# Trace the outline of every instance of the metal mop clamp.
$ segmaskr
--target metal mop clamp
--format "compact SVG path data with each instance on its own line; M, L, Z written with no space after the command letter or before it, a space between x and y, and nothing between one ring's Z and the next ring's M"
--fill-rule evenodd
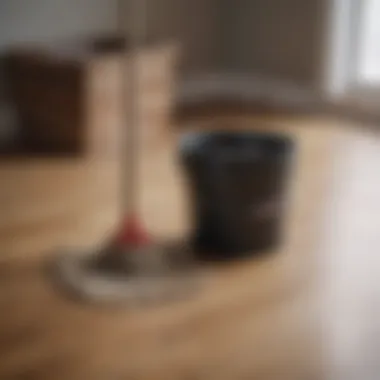
M139 196L140 192L138 187L140 142L139 97L139 73L140 67L139 60L141 43L144 39L145 31L146 4L144 0L134 0L134 24L130 34L131 48L129 52L128 64L122 66L127 68L127 73L122 73L124 85L123 96L126 102L126 115L128 120L123 141L124 154L122 176L122 205L125 216L114 236L99 252L88 254L68 253L62 254L56 262L54 274L59 283L76 295L88 300L109 302L122 301L153 301L182 296L194 290L194 281L198 276L198 272L190 254L184 245L174 246L155 244L141 222L139 212ZM119 1L119 14L123 2Z

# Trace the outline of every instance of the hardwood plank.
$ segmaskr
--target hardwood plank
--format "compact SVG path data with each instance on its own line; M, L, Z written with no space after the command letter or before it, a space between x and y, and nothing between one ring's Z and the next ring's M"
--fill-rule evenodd
M173 304L127 309L95 307L74 302L55 289L42 269L42 262L66 239L85 245L95 244L101 234L107 233L117 218L117 162L87 162L64 160L9 161L0 164L0 198L10 205L0 222L0 339L0 379L219 379L274 379L348 379L349 370L355 367L355 378L364 378L376 369L375 359L380 339L376 334L379 319L371 315L379 283L377 274L361 261L368 258L374 267L377 262L374 254L380 242L368 246L372 254L361 251L364 235L351 234L352 255L347 258L347 226L358 217L364 208L371 216L371 225L378 224L378 213L370 212L380 204L377 196L372 196L369 204L363 199L352 208L346 207L354 192L352 183L359 180L369 184L380 156L375 153L379 137L347 129L333 120L314 117L216 115L185 119L177 135L168 136L152 149L147 150L142 165L142 210L148 225L156 235L165 237L182 236L187 229L184 183L174 158L176 140L182 130L218 127L282 131L296 138L299 148L292 184L286 243L276 253L260 258L211 268L213 275L194 298ZM362 311L345 320L346 331L342 331L340 323L345 317L345 310L352 312L355 305ZM353 288L353 278L361 273L369 277ZM350 177L345 156L357 173ZM9 253L12 239L22 243ZM343 229L335 235L336 225ZM356 331L356 337L350 335L350 329Z

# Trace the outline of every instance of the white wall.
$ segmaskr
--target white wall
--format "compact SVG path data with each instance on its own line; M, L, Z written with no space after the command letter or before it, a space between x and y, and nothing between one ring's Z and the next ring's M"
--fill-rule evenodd
M363 7L360 19L360 24L359 47L358 58L359 56L357 71L357 81L361 84L379 85L380 81L380 0L363 0Z

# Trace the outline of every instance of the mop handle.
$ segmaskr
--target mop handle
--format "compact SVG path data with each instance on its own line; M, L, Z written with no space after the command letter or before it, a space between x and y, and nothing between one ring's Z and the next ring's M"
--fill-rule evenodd
M145 35L145 31L146 27L145 22L146 5L145 0L134 0L128 3L132 6L131 12L132 18L131 27L124 30L129 46L128 52L124 55L122 93L122 100L125 106L125 124L122 129L124 132L121 140L122 148L121 179L121 194L123 215L133 216L139 212L139 183L140 151L140 114L141 110L140 103L140 57ZM123 12L119 10L121 22L123 22ZM119 0L121 4L124 0Z

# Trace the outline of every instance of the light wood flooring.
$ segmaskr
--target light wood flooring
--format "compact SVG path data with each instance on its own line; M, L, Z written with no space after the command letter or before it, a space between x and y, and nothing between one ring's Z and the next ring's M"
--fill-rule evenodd
M262 116L204 116L185 121L180 129L227 128L277 130L291 134L297 142L298 154L293 173L287 218L287 241L279 250L260 258L213 268L213 277L190 299L172 304L137 306L128 308L81 304L72 300L55 288L43 269L43 262L65 246L93 247L111 232L117 218L117 163L109 161L85 161L78 159L9 159L0 164L0 379L93 380L99 379L206 380L374 380L380 378L380 222L380 135L323 117ZM159 238L185 236L189 227L186 221L186 190L180 168L176 163L176 140L180 132L165 135L146 151L142 164L142 212L148 228Z

